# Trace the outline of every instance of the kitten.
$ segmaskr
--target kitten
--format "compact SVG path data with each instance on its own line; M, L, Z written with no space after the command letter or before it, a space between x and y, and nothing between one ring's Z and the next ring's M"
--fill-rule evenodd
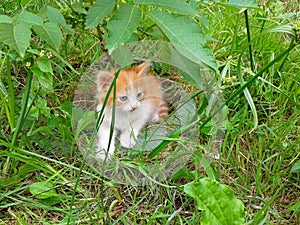
M163 94L162 93L160 84L149 71L151 63L149 62L145 62L136 67L123 70L121 70L116 81L115 114L115 121L113 129L114 130L109 148L108 148L110 137L110 130L112 117L113 97L113 90L109 96L104 111L104 118L97 133L96 146L96 157L105 160L109 160L113 154L115 149L115 142L116 134L119 133L119 137L120 145L125 148L131 148L136 144L136 140L141 129L151 120L155 122L160 122L168 113L168 106L162 99ZM107 92L114 79L114 73L100 72L97 77L98 99L97 111L100 112L107 94Z

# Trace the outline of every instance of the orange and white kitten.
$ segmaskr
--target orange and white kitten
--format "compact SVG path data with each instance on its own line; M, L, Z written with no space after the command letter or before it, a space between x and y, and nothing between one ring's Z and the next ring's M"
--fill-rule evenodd
M121 70L116 81L115 115L115 121L113 129L114 130L109 148L108 148L110 137L110 130L112 117L113 97L113 90L108 97L108 100L104 110L104 118L97 133L96 148L96 152L97 158L109 160L113 154L115 149L115 142L116 134L120 134L119 138L121 146L125 148L132 148L135 144L140 131L150 120L157 122L161 121L168 113L168 106L163 100L163 96L160 84L149 71L151 63L149 62L145 62L136 67L123 70ZM107 94L107 92L114 79L114 73L100 72L97 77L98 99L97 111L100 112Z

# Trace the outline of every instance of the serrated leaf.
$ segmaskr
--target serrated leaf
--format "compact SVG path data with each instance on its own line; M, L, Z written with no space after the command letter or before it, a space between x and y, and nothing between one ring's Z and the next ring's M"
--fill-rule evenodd
M56 24L57 25L65 26L66 24L66 22L62 14L56 9L50 6L47 6L47 16L49 20L50 21Z
M243 204L240 200L236 199L232 190L226 186L219 183L218 182L208 178L205 178L196 183L190 183L184 186L184 191L196 200L197 204L199 210L202 210L201 225L212 225L210 224L219 225L239 225L244 224L244 208Z
M8 23L0 23L0 41L8 45L13 49L16 50L21 57L24 57L26 49L28 48L30 43L29 43L31 35L31 33L29 25L24 23L20 23L15 25Z
M37 182L35 183L34 183L29 186L29 190L31 194L35 196L37 198L41 199L45 199L50 197L54 197L57 196L57 192L55 191L54 186L52 183L48 182Z
M0 15L0 23L11 23L11 18L5 15Z
M119 46L126 43L127 42L138 25L141 16L140 9L136 8L131 5L121 5L118 12L114 15L108 23L107 28L108 26L108 35L106 43L107 43L107 48L109 52L110 53Z
M184 56L198 64L201 62L205 64L213 69L217 72L217 67L216 62L211 50L206 43L206 38L201 29L199 25L193 20L185 16L172 14L160 11L153 11L148 14L151 19L156 23L171 42L178 50Z
M47 22L40 26L34 26L33 28L37 35L41 37L44 41L46 41L49 45L57 50L59 49L62 37L62 34L60 29L59 28L55 23L51 22Z
M255 0L230 0L225 4L232 6L233 6L239 9L242 8L250 8L257 9L259 8Z
M53 73L51 63L49 59L47 58L39 58L37 62L38 67L42 72L51 73L51 74Z
M26 23L30 25L42 25L43 23L43 21L41 17L33 13L25 11L21 12L16 18L16 22L19 23L17 22L22 22Z
M291 170L291 172L298 173L300 172L300 160L298 160L293 166Z
M98 0L89 10L87 14L86 25L86 29L93 28L97 26L105 17L111 13L114 8L116 4L116 0Z
M158 6L158 7L171 10L175 12L186 14L194 16L199 16L197 12L188 4L184 1L180 0L171 0L173 1L167 0L134 0L134 3L139 4L151 5Z

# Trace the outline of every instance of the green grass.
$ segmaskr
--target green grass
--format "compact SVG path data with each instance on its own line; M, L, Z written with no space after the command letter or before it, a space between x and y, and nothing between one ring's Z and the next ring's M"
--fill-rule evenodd
M251 73L248 43L244 14L240 14L216 4L198 8L207 18L210 26L204 30L212 39L209 43L216 57L220 70L226 78L217 77L223 91L225 100L232 98L228 103L228 118L225 135L221 148L220 160L203 169L196 162L189 162L185 174L175 181L170 179L154 183L147 183L138 185L120 184L104 178L100 171L87 164L78 150L71 128L71 101L77 84L91 62L95 61L101 54L101 47L95 44L99 40L85 29L83 16L70 11L62 0L60 5L53 5L61 10L77 32L67 37L63 43L61 52L55 53L51 60L54 70L53 93L46 93L38 87L36 78L26 71L24 61L8 50L6 46L0 44L0 82L6 89L0 88L0 224L200 224L201 215L193 199L183 192L182 185L208 176L217 178L222 183L233 189L235 194L245 204L246 224L299 224L299 173L292 173L291 168L299 160L300 138L300 124L299 120L300 108L300 66L299 43L291 50L286 59L282 58L271 66L247 87L255 108L251 108L241 89L242 83L261 71L266 65L289 47L292 38L284 33L269 33L268 30L282 24L296 25L300 21L295 14L298 4L292 2L284 4L282 10L280 1L267 1L261 12L249 10L248 15L254 68ZM47 198L42 197L29 191L34 183L39 184ZM11 16L20 7L17 3L7 3L4 8ZM138 157L129 163L146 166L150 159ZM39 1L38 4L30 6L33 11L43 7L47 1ZM44 48L37 43L32 43L38 51ZM237 96L231 97L238 89ZM257 127L254 125L257 114Z

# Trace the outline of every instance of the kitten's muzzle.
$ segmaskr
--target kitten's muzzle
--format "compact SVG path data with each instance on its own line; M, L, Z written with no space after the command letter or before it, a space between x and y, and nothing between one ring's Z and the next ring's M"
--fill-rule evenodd
M132 105L130 110L131 112L137 109L137 105L133 105L133 107Z

